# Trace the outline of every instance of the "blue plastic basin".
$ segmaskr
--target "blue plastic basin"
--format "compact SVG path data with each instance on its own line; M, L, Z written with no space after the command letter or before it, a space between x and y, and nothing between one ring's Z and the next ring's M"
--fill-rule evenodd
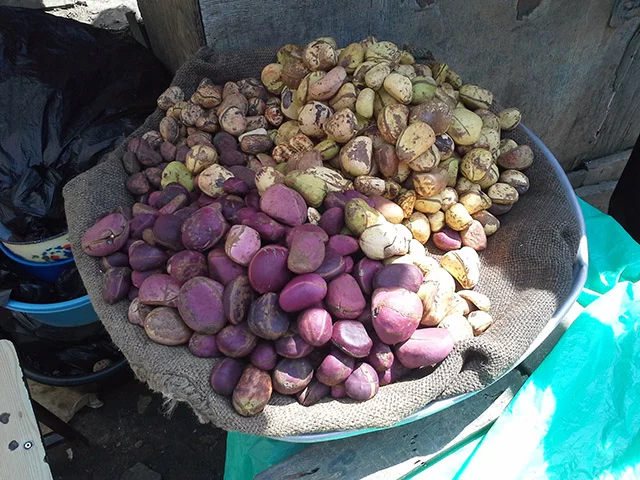
M47 304L33 304L10 300L5 308L14 311L26 313L42 323L45 324L58 327L75 327L89 324L98 321L98 317L90 301L88 294L76 299L63 302Z
M52 283L56 281L61 274L73 266L74 262L74 258L65 259L50 263L41 263L28 261L16 255L9 250L0 242L0 249L5 255L18 264L20 270L26 273L28 273L41 280Z

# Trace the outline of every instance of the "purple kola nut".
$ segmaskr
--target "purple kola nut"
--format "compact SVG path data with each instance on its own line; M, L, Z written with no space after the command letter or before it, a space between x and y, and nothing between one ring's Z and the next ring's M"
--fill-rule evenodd
M129 229L131 238L138 239L142 238L142 233L148 228L153 229L153 224L156 223L156 216L152 214L148 213L144 213L144 214L133 217L129 223Z
M185 221L182 226L182 234L181 239L184 246L189 250L204 251L210 249L220 240L225 236L229 229L229 225L220 211L210 206L206 206L198 210Z
M325 256L321 265L314 273L318 274L327 281L330 281L346 271L346 265L343 257L328 246L325 250Z
M399 362L397 358L394 358L391 367L383 372L378 372L379 381L379 385L382 386L390 384L396 382L404 377L410 373L411 369L404 366Z
M348 190L344 192L344 194L347 199L347 201L350 200L358 198L364 200L370 207L375 208L375 202L363 194L355 190Z
M221 204L221 210L226 220L231 223L237 223L237 215L240 209L247 207L245 202L240 196L232 195L225 194L220 196L218 200Z
M228 232L225 242L225 252L230 259L243 266L248 266L252 259L261 247L261 241L259 233L255 230L245 225L233 225Z
M252 303L255 298L255 293L251 287L248 276L244 275L240 275L227 284L224 289L223 298L223 308L225 317L231 324L238 324L245 321Z
M395 346L395 356L406 368L417 368L437 364L446 358L454 347L454 339L446 328L424 328L416 330L409 339Z
M197 203L198 207L203 207L211 204L217 201L217 199L209 196L204 193L201 193L198 198Z
M373 341L368 334L363 324L355 320L339 320L333 324L332 340L332 344L348 355L355 358L364 358L368 356L373 345Z
M314 236L319 238L323 243L328 243L329 237L325 231L321 228L319 226L308 223L302 225L291 228L287 231L286 236L286 245L290 248L296 235L301 234L307 236Z
M183 322L178 312L174 308L164 307L159 307L152 310L147 316L144 323L144 328L147 335L152 341L162 345L172 346L186 344L193 333Z
M165 140L160 147L160 154L163 160L167 162L170 162L175 160L176 153L177 149L175 145Z
M134 300L135 299L137 299L139 290L136 286L132 286L129 290L127 297L130 302Z
M140 302L146 305L176 307L177 303L178 294L180 290L180 284L168 275L164 274L154 274L145 279L139 288L139 296Z
M157 205L159 200L162 193L161 191L155 191L150 194L146 203L148 205L151 207L156 208L156 204ZM140 202L143 203L145 202Z
M132 283L134 287L139 288L146 279L151 276L156 274L160 274L164 273L163 269L153 269L155 270L143 271L145 272L132 271L131 277Z
M331 315L323 308L312 307L307 309L300 313L297 323L298 332L303 339L310 345L317 347L327 344L331 339L333 329L333 325Z
M238 211L236 215L236 224L245 224L252 227L260 233L260 230L249 224L251 222L250 218L251 219L259 213L261 213L256 209L252 207L244 207ZM268 240L261 232L261 238Z
M107 270L104 277L102 294L104 302L111 304L118 302L126 297L131 287L131 269L124 267L112 267Z
M83 251L88 255L98 257L106 256L116 252L123 247L129 236L129 222L123 214L119 213L112 213L100 219L84 233L81 242Z
M225 355L234 358L240 358L248 356L257 345L258 337L249 330L246 323L236 325L228 325L219 332L216 337L218 348Z
M132 269L140 272L157 269L164 267L169 257L163 250L148 244L142 240L138 240L131 245L129 249L129 262Z
M145 204L137 202L132 206L132 216L135 217L145 214L155 214L157 213L157 209L146 204Z
M344 193L340 192L329 192L325 197L323 204L324 208L326 209L325 212L332 208L337 207L344 211L344 207L348 200Z
M287 283L281 292L279 298L279 306L286 312L296 312L310 307L318 302L323 300L327 292L327 285L325 280L318 274L311 273L297 276Z
M301 405L305 406L309 406L313 405L317 403L323 398L329 396L331 389L330 387L313 379L310 384L303 390L296 395L298 401Z
M255 255L251 261L248 271L249 278L252 288L261 294L280 291L286 284L292 276L291 272L287 269L287 261L289 253L288 249L282 246L276 245L268 245L260 249Z
M307 356L313 351L313 347L303 340L301 336L297 333L289 333L273 341L278 355L287 358L302 358Z
M375 396L379 389L379 381L378 374L372 366L364 362L355 368L355 369L345 382L345 390L348 396L354 400L363 401L369 400Z
M160 192L154 208L160 209L172 201L176 196L182 195L189 196L189 191L181 183L173 182L166 185Z
M307 206L303 197L296 191L282 184L274 184L267 189L260 198L260 209L267 214L278 221L290 226L296 226L301 225L307 221Z
M301 232L296 234L292 237L287 264L288 269L293 272L299 274L311 273L320 268L323 262L325 254L325 244L321 237L313 233Z
M448 227L444 227L441 231L437 232L432 235L433 241L436 247L444 251L449 251L456 250L461 248L462 244L460 233Z
M138 298L134 298L136 299L132 300L128 310L128 321L132 324L142 326L144 326L144 321L147 315L151 312L152 308L141 303Z
M345 265L345 273L351 274L353 271L354 266L354 262L352 258L350 256L346 256L344 257Z
M347 396L346 391L344 384L345 383L342 383L331 387L331 397L335 399L345 398Z
M239 180L243 181L247 187L247 191L243 192L227 192L243 196L247 194L251 190L256 189L255 182L255 172L246 166L238 165L228 167L228 170L233 173L236 181ZM240 186L239 188L244 189ZM224 183L223 188L224 190Z
M188 250L184 250L173 255L167 262L167 273L172 277L182 284L195 277L203 276L201 277L208 276L208 270L206 257L202 253Z
M373 280L372 286L374 290L381 288L403 288L416 293L423 281L423 275L420 269L416 266L412 264L390 264L384 266L375 276Z
M222 355L217 346L217 343L215 335L207 335L194 332L191 337L188 344L188 348L192 355L203 358L212 358L219 357Z
M139 172L131 175L128 179L126 183L126 187L129 192L135 196L139 196L147 194L151 191L151 186L149 181L147 177L144 172Z
M357 318L365 307L366 303L365 299L355 279L348 274L344 273L335 278L328 283L328 290L325 302L327 309L335 318L344 319L352 319Z
M178 210L185 207L189 204L190 198L188 195L180 194L175 197L168 203L158 210L157 213L159 216L166 215L170 215L174 213Z
M223 184L222 187L225 193L233 195L243 196L247 194L249 190L249 187L246 182L239 178L228 178Z
M151 167L159 165L163 160L161 155L157 152L148 144L146 140L142 139L133 145L136 147L132 150L135 153L138 160L143 166Z
M328 246L332 248L341 255L346 256L351 255L359 251L359 244L357 239L353 237L346 235L334 235L329 239Z
M380 340L388 345L392 345L408 340L417 329L423 314L423 305L419 296L415 293L403 288L381 288L375 290L372 297L372 304L371 309L373 326Z
M284 358L278 362L272 374L273 389L279 393L286 395L290 395L295 394L301 391L311 382L313 375L313 370L311 365L308 360L303 358L293 359Z
M249 358L251 363L258 368L262 370L269 371L273 370L275 367L278 359L278 355L272 342L260 341L251 353Z
M342 230L345 225L344 220L344 212L342 208L336 206L328 209L323 213L318 224L329 236L337 235Z
M285 234L285 227L267 215L254 209L251 209L257 213L255 213L242 219L240 223L248 226L256 230L265 241L270 242L274 242L283 238ZM240 218L246 216L239 213L237 217Z
M361 289L366 295L370 295L373 291L373 280L378 272L382 270L384 266L381 262L369 259L370 258L365 257L358 262L355 266L355 270L353 275Z
M244 363L239 359L225 357L217 361L213 368L210 378L210 385L215 392L221 395L230 396L233 392L242 375L244 368Z
M215 147L219 150L231 150L238 149L238 142L234 136L226 132L218 132L213 137L212 141Z
M152 227L154 242L162 247L177 251L185 249L181 241L182 235L182 227L185 221L181 216L175 215L166 215L158 216Z
M113 267L130 267L127 253L120 252L116 252L106 257L102 257L100 263L102 271L105 271Z
M240 265L228 258L223 248L217 248L210 251L207 256L207 261L209 269L209 276L223 285L226 285L240 275L247 275L247 268Z
M378 340L374 340L373 346L369 355L367 358L367 362L378 372L383 372L391 368L394 360L394 355L390 346Z
M356 322L357 321L361 323L368 329L373 328L372 325L372 319L371 308L369 303L367 303L367 304L361 315L356 318Z
M260 196L257 190L251 190L245 197L245 203L249 206L258 209L260 209Z
M339 350L334 350L328 354L317 369L316 372L316 378L321 382L329 386L334 386L342 383L347 379L354 369L355 361L354 359L345 353Z
M184 283L180 289L177 301L178 309L185 323L193 330L199 333L208 334L217 334L227 323L224 316L222 299L224 287L219 283L207 277L195 277Z
M264 339L270 340L274 340L287 334L290 324L290 315L282 310L278 303L278 295L274 293L267 293L253 301L248 313L247 322L249 329L256 335Z
M221 152L219 158L219 164L226 167L237 166L246 166L248 161L248 157L245 153L235 150L227 150Z

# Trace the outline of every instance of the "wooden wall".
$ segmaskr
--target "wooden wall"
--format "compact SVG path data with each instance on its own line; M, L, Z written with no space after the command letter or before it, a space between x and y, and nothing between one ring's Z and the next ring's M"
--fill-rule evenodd
M252 48L257 45L302 44L318 36L332 35L343 45L374 33L379 38L430 49L436 57L448 62L466 81L489 87L504 106L520 106L526 122L549 146L568 171L588 160L630 148L640 133L640 17L640 1L600 0L487 0L478 3L465 0L368 0L333 0L329 1L295 0L270 1L258 0L199 0L202 33L206 43L222 51ZM146 17L146 13L162 4L173 4L180 17L188 16L193 24L195 15L188 8L196 9L197 0L138 0L148 31L157 20ZM174 67L197 47L187 52L179 41L180 54L165 55ZM179 28L175 27L164 35L185 37Z

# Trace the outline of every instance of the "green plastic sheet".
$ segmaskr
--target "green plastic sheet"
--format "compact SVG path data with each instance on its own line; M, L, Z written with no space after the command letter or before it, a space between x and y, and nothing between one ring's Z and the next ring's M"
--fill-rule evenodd
M483 437L470 440L449 455L415 473L412 478L468 480L482 478L517 479L640 479L640 247L614 219L581 201L586 224L589 247L589 268L587 282L577 302L585 308L544 361L525 383L503 414ZM245 480L300 451L307 446L230 432L228 436L225 480Z

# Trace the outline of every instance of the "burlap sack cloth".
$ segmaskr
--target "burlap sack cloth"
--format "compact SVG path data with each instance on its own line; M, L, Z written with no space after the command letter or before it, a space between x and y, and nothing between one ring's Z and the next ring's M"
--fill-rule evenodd
M100 164L71 181L64 190L66 211L75 260L94 307L116 345L121 349L138 378L170 399L187 402L201 419L224 429L259 435L276 436L389 426L417 411L436 398L472 391L486 386L518 360L569 293L579 238L579 227L554 172L539 150L534 148L536 160L528 172L532 187L507 215L501 217L502 227L489 241L488 249L480 254L482 260L481 277L477 290L487 294L493 302L492 313L497 322L481 336L458 344L448 358L431 373L414 375L411 379L383 387L374 398L364 403L329 399L310 407L303 407L293 398L275 394L262 414L248 418L242 417L235 412L229 399L215 394L209 384L209 375L215 360L196 358L184 347L167 347L151 342L140 327L127 322L128 301L108 306L101 298L102 275L98 260L83 254L80 245L81 234L103 213L120 205L132 205L133 199L125 190L126 175L120 161L126 141ZM188 98L203 77L208 77L219 83L249 76L259 77L261 68L274 60L273 49L263 49L248 54L219 56L210 50L202 50L177 72L172 84L182 86ZM139 136L150 129L156 129L164 112L156 111L131 137ZM521 130L513 133L519 143L529 143L528 136Z

